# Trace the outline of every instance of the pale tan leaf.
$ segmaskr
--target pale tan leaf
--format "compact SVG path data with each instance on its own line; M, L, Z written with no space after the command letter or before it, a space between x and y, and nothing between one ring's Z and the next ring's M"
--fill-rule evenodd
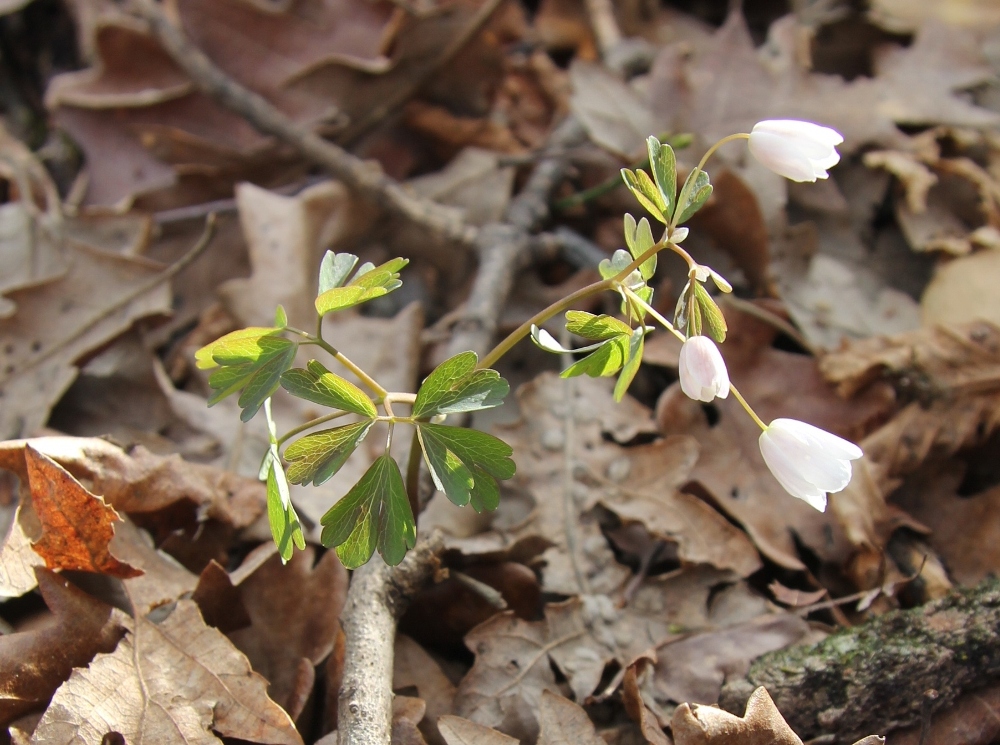
M710 706L681 704L675 711L671 725L676 745L802 745L802 741L791 729L782 717L765 689L761 687L755 690L748 702L745 716L740 718L723 710Z
M447 745L517 745L519 741L490 728L457 716L445 715L439 719L438 725Z
M105 734L118 731L129 742L155 742L161 745L180 745L220 743L214 733L253 742L298 745L303 742L287 714L266 696L266 681L251 669L245 657L218 631L205 625L193 600L180 600L171 614L158 625L141 617L113 653L98 655L87 668L75 670L69 680L56 692L31 741L40 745L100 742Z
M581 706L549 690L544 690L541 697L539 713L540 731L538 745L604 745L604 742L597 733L594 725Z
M37 584L33 567L44 566L44 560L32 549L31 541L22 524L22 514L25 504L19 504L14 517L0 550L0 598L18 597L33 589Z

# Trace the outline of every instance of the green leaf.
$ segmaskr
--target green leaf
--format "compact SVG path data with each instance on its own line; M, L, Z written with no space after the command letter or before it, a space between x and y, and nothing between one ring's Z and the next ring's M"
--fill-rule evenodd
M351 412L367 418L375 418L378 414L376 407L365 393L354 384L329 371L319 362L310 360L306 369L296 368L282 373L280 384L287 391L297 397L332 408Z
M644 338L646 331L644 327L638 327L633 332L629 340L627 357L614 389L614 400L620 402L626 393L638 370L642 359L644 343Z
M501 405L509 390L509 384L493 369L475 369L479 358L473 351L458 354L440 364L424 381L417 393L411 415L416 418L427 418L437 415L488 409Z
M666 204L658 189L648 174L641 170L622 169L621 173L626 185L643 207L658 220L667 225L668 219L665 214Z
M236 391L242 390L238 403L242 409L241 420L247 422L255 415L265 400L277 389L281 375L291 366L298 344L278 336L262 336L255 339L244 338L215 351L214 360L223 366L209 377L209 385L215 392L208 402L209 407Z
M624 224L625 240L632 258L636 259L653 247L655 243L648 220L644 216L637 224L635 220L630 214L626 213L624 217ZM655 272L657 259L656 254L642 263L639 268L643 280L649 280Z
M674 152L669 144L661 144L656 137L650 136L647 140L647 146L651 168L655 182L665 204L664 215L669 219L672 215L675 206L676 190L676 160Z
M287 315L285 310L282 305L279 304L276 309L275 314L275 326L280 329L284 329L287 325Z
M233 354L236 350L245 349L249 350L253 348L257 341L263 337L280 332L280 328L249 327L232 332L201 348L195 352L196 365L200 369L211 369L221 364L214 358L217 353L224 353Z
M269 522L273 539L277 547L283 563L287 562L291 557L295 546L301 550L305 549L305 542L300 522L290 500L286 502L282 498L279 480L284 478L280 471L280 464L275 462L273 458L268 462L267 477L267 507Z
M700 283L694 282L694 300L699 308L703 326L710 337L719 343L724 343L728 329L725 317L715 301Z
M345 285L333 287L323 292L316 298L315 307L320 316L360 304L384 295L400 287L402 283L399 278L399 271L409 263L407 259L397 258L376 267L369 268L367 264L360 267L353 279ZM331 269L331 279L340 279L339 274Z
M677 206L680 214L676 221L676 225L681 225L693 216L704 204L712 194L713 188L710 183L708 174L704 171L696 168L689 173L681 192L681 198Z
M358 262L358 257L349 253L337 253L327 250L322 260L320 269L317 295L321 295L331 289L342 286Z
M601 347L563 371L560 377L567 378L585 374L591 377L603 377L613 375L621 369L626 359L629 336L620 335L603 343Z
M347 425L309 434L295 441L286 448L284 455L289 464L288 469L288 478L291 483L307 485L311 482L318 487L338 472L368 433L374 423L372 419Z
M624 335L630 335L632 330L629 326L620 320L611 316L602 314L598 316L584 311L566 311L566 327L568 331L589 340L598 341L603 341Z
M366 563L377 549L387 564L396 566L416 543L416 527L401 474L395 461L387 453L376 460L352 489L321 518L323 529L321 539L324 546L335 548L345 568L354 569Z
M460 506L471 503L478 513L486 509L494 509L499 499L499 489L497 481L511 478L515 472L511 447L494 436L476 430L421 422L418 426L418 438L429 470L437 488L445 493L452 502Z

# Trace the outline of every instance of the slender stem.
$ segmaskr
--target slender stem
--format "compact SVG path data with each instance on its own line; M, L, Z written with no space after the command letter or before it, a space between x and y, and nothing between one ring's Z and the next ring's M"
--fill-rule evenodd
M696 269L699 265L687 251L676 244L672 242L668 242L665 247L668 248L685 260L689 267L689 271Z
M765 432L769 427L763 422L734 385L730 384L730 390L741 405L759 427Z
M656 320L683 342L687 339L684 334L675 328L670 322L651 306L629 288L623 287L625 292L631 299L637 303Z
M419 496L419 478L421 455L421 451L418 434L418 430L415 426L411 442L407 465L406 480L406 489L411 511L415 520L420 512Z
M389 391L382 386L341 352L327 342L320 336L289 326L285 330L303 337L307 340L305 343L317 345L326 351L345 367L357 376L378 398L379 402L387 396Z
M277 439L277 446L280 446L289 439L302 432L320 424L342 417L350 413L346 411L338 411L333 413L321 416L313 419L293 428Z
M701 170L705 165L711 156L723 145L738 139L750 139L750 133L737 133L724 137L717 142L703 155L696 169Z
M552 304L527 320L492 349L478 364L478 368L482 369L491 367L522 339L529 334L532 325L539 325L560 312L569 308L578 301L595 294L612 289L642 264L663 249L674 244L661 241L656 244L639 256L615 276L589 285Z

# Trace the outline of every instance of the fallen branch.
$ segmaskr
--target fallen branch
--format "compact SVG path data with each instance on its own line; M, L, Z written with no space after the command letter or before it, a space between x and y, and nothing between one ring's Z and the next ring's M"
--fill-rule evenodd
M394 645L397 623L413 595L430 580L437 565L436 560L444 548L443 536L435 532L416 546L397 567L389 567L377 558L353 572L341 621L346 640L343 676L338 705L338 745L390 745L392 724L392 682L394 659Z
M274 137L297 151L309 161L320 166L358 195L370 199L387 211L401 216L428 229L443 238L469 245L475 240L476 230L464 222L457 211L414 196L400 184L385 174L377 163L361 160L309 130L298 126L266 99L234 80L197 47L168 18L155 0L129 0L129 7L149 25L151 31L174 61L201 90L221 105L244 118L260 132Z
M951 706L961 694L1000 680L1000 580L990 579L979 585L918 608L886 614L856 627L840 631L815 646L792 648L765 655L754 662L746 678L725 684L720 706L739 715L756 686L764 686L793 729L804 739L826 734L834 736L837 742L851 742L873 732L883 734L896 728L920 723L922 718Z

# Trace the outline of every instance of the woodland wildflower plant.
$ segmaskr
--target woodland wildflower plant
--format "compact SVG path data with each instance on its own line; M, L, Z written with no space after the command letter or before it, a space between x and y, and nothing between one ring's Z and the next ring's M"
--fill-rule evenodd
M323 317L374 299L401 287L400 273L408 261L399 257L376 267L346 253L327 252L321 264L315 306L318 319L315 333L289 326L284 310L278 307L273 326L248 328L229 333L195 353L199 368L216 368L208 380L213 392L209 405L237 392L242 421L249 421L263 407L271 440L259 472L266 485L271 532L284 561L306 544L287 485L319 485L336 475L377 422L388 424L385 449L355 485L321 519L323 545L335 548L345 567L354 568L366 563L376 550L388 564L398 564L416 541L417 485L421 455L437 488L457 505L484 511L498 507L500 483L516 473L510 446L490 434L445 423L448 416L501 406L510 385L491 367L526 335L547 352L582 355L561 376L617 377L613 396L620 401L640 368L645 338L658 324L683 341L679 370L682 390L696 400L709 401L732 393L761 429L760 446L764 461L787 492L822 510L828 493L843 489L851 479L851 460L862 456L858 446L805 423L782 418L765 425L732 383L717 345L726 341L727 321L705 285L710 279L719 292L730 292L732 287L717 271L697 263L680 245L689 232L683 225L708 201L713 189L704 164L719 146L736 139L748 139L751 153L775 172L796 180L815 180L840 159L834 146L843 140L835 131L814 124L779 120L759 123L751 133L732 134L714 145L678 187L674 149L652 136L647 141L650 171L622 169L626 186L663 229L658 239L648 219L624 215L624 247L598 265L602 279L547 307L503 340L481 360L469 350L444 361L424 380L416 394L387 390L322 336ZM660 251L676 253L688 265L688 278L670 321L653 308L651 285ZM269 401L280 386L291 395L328 407L332 411L279 435ZM620 317L571 309L580 299L610 290L620 297ZM316 347L361 381L360 387L313 359L303 368L292 367L300 347ZM389 449L398 426L413 428L413 442L405 478ZM539 325L564 312L567 332L586 340L583 346L566 349Z

